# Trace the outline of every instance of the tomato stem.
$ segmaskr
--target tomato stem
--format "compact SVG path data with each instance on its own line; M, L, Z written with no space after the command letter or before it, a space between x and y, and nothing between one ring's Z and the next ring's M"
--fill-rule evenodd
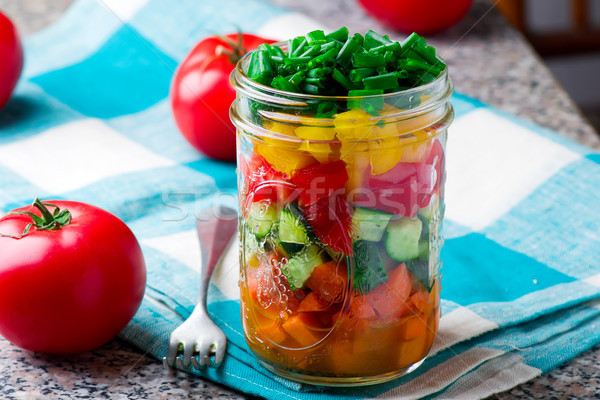
M56 223L53 215L52 214L44 204L36 197L32 205L36 207L40 212L43 219L44 225L56 225Z
M29 211L13 211L7 214L21 214L29 216L32 220L32 222L26 225L23 232L19 235L12 235L0 234L1 237L6 237L19 239L27 235L32 227L38 230L57 230L69 224L72 218L70 211L66 209L62 210L57 206L49 203L43 203L36 197L32 205L40 211L41 217ZM54 207L54 211L51 213L47 206Z
M237 63L247 52L243 45L243 37L241 32L238 32L238 39L236 43L227 37L223 36L217 36L224 42L231 47L232 50L228 50L225 46L218 46L216 49L216 55L226 55L231 63L235 66Z

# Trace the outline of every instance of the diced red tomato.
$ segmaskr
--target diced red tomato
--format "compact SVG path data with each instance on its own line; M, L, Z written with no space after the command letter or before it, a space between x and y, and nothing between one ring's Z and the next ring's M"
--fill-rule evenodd
M420 208L425 207L429 204L432 194L437 193L445 178L444 172L445 170L445 159L443 146L439 140L434 140L427 158L421 169L419 179L423 184L419 191L418 204Z
M348 175L345 163L341 160L325 163L316 163L297 171L291 180L298 187L300 199L304 205L311 205L323 198L329 197L336 192L341 193L340 189L343 189L348 179Z
M253 154L248 162L240 161L240 172L244 180L244 188L242 192L246 195L241 199L244 210L248 207L249 203L264 200L268 200L282 204L293 201L297 198L297 194L295 186L287 176L273 168L261 155Z
M312 204L302 206L302 211L317 237L326 245L335 251L340 252L346 255L352 255L353 251L352 247L351 230L351 219L350 207L346 199L341 195L331 195L333 196L323 198Z
M386 212L412 218L416 215L418 209L428 205L432 195L438 191L443 179L444 155L442 146L439 140L434 140L424 162L419 163L405 162L400 162L387 172L377 175L372 175L370 170L365 170L364 190L357 190L349 195L349 200L359 206L377 209Z
M413 163L399 163L386 173L379 175L371 175L370 171L364 182L368 190L357 199L356 205L378 209L385 212L392 213L408 217L414 217L418 210L417 201L418 187L417 164Z

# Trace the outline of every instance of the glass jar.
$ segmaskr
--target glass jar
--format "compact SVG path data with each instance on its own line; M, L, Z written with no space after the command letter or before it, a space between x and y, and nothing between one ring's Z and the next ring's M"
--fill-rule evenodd
M432 345L439 323L441 226L444 207L445 149L447 129L453 118L453 110L449 101L453 88L446 69L434 82L411 89L377 96L351 97L317 96L285 92L256 83L246 75L249 59L247 54L238 64L231 77L237 96L231 108L231 118L237 129L240 218L240 279L242 320L248 345L262 364L275 373L293 380L320 385L347 386L380 383L408 373L421 365Z

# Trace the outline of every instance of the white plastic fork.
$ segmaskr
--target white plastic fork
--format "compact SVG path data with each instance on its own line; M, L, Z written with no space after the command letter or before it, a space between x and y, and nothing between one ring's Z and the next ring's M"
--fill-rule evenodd
M208 208L202 211L197 220L197 228L200 244L201 255L200 284L198 302L193 311L185 322L174 330L170 337L167 356L163 358L163 365L169 369L176 367L183 370L191 365L198 370L205 366L218 367L224 358L227 340L225 334L211 319L207 310L207 295L210 279L226 247L236 230L237 224L237 212L230 208L221 206L217 208Z

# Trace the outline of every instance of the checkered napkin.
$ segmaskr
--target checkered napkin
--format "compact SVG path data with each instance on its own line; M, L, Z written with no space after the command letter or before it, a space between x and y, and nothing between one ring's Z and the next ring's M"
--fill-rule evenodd
M33 197L70 199L91 203L111 211L127 223L141 242L148 266L148 285L145 299L134 319L120 336L160 359L166 354L169 335L192 311L197 294L199 254L194 228L197 211L213 204L225 203L235 207L236 167L204 158L183 141L172 120L167 92L174 68L196 42L207 35L240 29L282 39L320 27L314 21L261 0L181 0L173 3L161 0L78 0L61 21L26 40L26 68L13 99L0 114L0 209L4 212L32 201ZM261 367L248 350L242 333L236 282L238 271L235 243L230 246L211 285L209 311L228 336L227 356L221 368L202 371L197 374L249 394L281 399L465 397L480 398L512 387L553 368L600 342L600 155L544 129L519 120L458 93L452 99L457 118L450 129L447 152L447 209L444 230L442 312L439 335L429 358L411 375L381 385L352 389L317 389L278 378Z

